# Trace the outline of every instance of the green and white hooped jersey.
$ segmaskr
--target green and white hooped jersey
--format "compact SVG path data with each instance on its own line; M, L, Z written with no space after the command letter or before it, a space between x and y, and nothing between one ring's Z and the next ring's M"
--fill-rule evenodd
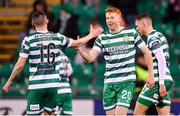
M62 49L68 47L72 44L72 39L68 38L64 36L59 33L45 32L36 32L27 37L25 37L22 43L20 53L20 57L24 57L29 58L29 82L28 89L32 90L33 89L37 89L50 88L59 87L59 81L60 77L59 72L61 62L59 60L61 55Z
M148 36L147 40L147 44L148 48L152 51L153 60L154 72L155 81L158 81L159 74L158 69L158 62L154 55L158 49L162 49L163 50L163 54L165 57L167 66L166 71L166 76L165 78L164 76L165 80L169 80L172 81L172 79L169 68L170 64L169 48L168 43L164 35L161 33L155 30L153 30Z
M116 33L113 34L108 32L104 34L101 34L95 41L94 48L100 52L102 51L103 52L106 63L106 65L105 78L104 83L113 83L117 82L134 81L136 80L135 69L135 59L136 47L141 47L145 44L138 33L135 29L130 29L122 28L120 32Z
M60 74L61 80L60 78L60 82L59 86L60 85L58 89L58 94L71 93L72 93L71 88L69 82L69 78L70 76L73 72L73 70L69 60L67 56L63 53L62 54L60 58L61 64L60 63L60 68L59 72L60 70Z

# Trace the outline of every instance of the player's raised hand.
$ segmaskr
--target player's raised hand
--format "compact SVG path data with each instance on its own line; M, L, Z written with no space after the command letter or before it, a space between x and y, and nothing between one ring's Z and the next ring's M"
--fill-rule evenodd
M93 28L92 23L90 26L90 33L93 37L97 37L98 36L104 31L101 27Z
M164 84L160 84L159 87L159 93L161 97L165 97L167 94L166 88Z
M154 87L155 81L153 77L151 76L150 76L145 80L148 87L148 88L152 89Z

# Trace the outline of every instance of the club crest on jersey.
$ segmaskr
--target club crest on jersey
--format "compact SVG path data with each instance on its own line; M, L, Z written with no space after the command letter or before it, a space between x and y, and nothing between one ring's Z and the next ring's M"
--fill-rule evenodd
M125 41L129 41L130 39L127 34L125 36L124 34L123 40Z

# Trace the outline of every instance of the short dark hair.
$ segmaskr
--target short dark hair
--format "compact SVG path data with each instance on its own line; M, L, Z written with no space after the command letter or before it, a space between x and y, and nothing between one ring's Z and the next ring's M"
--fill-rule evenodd
M147 13L142 13L138 14L135 18L135 22L137 20L142 20L140 19L146 18L152 20L151 15Z
M36 26L39 25L43 25L45 21L46 15L44 12L36 11L32 14L31 19L32 17L32 25Z

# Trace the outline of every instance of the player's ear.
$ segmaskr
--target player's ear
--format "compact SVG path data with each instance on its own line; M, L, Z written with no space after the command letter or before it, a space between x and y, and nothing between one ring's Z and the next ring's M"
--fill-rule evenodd
M35 28L34 22L32 20L32 24L31 22L33 28Z
M45 21L47 25L49 22L49 20L46 16Z

